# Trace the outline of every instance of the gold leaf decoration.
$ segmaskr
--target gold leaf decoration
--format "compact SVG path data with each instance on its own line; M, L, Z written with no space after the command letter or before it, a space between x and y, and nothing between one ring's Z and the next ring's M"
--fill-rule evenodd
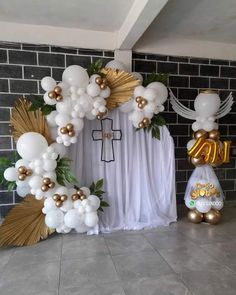
M0 246L28 246L36 244L40 240L46 239L50 235L56 230L48 228L45 222L45 216L42 211L44 200L36 200L33 195L27 195L21 203L16 205L9 213L0 227Z
M27 99L23 97L18 100L15 106L12 111L12 114L10 122L12 127L12 133L15 141L23 134L27 132L36 132L42 134L50 145L53 141L50 135L49 127L48 126L45 118L40 110L34 111L29 111L31 104Z
M122 70L117 70L109 68L103 68L101 71L105 76L108 82L108 86L110 87L111 91L111 95L106 99L107 103L106 106L108 110L112 110L129 101L130 100L136 86L140 85L140 81L137 79L132 75Z

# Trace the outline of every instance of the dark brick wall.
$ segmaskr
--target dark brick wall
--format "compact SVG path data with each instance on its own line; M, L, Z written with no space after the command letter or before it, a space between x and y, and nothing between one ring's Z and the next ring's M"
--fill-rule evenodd
M205 88L211 88L218 89L221 99L225 99L232 90L236 101L236 61L221 60L185 57L179 57L133 53L133 65L134 71L140 71L143 75L147 75L155 71L161 73L170 73L169 78L168 85L179 100L187 107L193 108L193 102L200 89ZM174 112L168 100L166 104L166 109L163 115L168 123L169 130L175 141L176 168L177 196L178 202L182 202L186 185L194 167L187 162L186 148L186 144L191 137L192 133L191 125L192 121L181 117ZM231 113L220 119L220 123L221 139L233 140L232 157L231 162L220 167L215 170L226 196L226 200L236 199L236 145L236 105L234 104Z
M115 55L111 51L76 49L78 48L63 48L54 46L12 43L12 44L0 42L0 155L9 155L15 147L10 133L9 122L11 109L14 105L16 99L23 95L36 94L42 93L40 86L40 81L45 75L50 75L58 81L60 80L64 68L72 64L78 64L86 68L93 61L99 58L103 58L105 63L109 61ZM145 54L139 54L133 53L133 64L134 70L145 75L154 72L170 73L169 81L169 85L177 97L187 106L192 107L194 99L198 93L199 88L212 87L219 89L221 98L225 98L230 90L236 90L236 62L183 57L165 56ZM191 135L190 121L180 117L174 112L167 101L164 115L171 133L175 141L176 147L176 160L177 200L181 203L187 180L193 168L186 160L186 143L190 139ZM236 185L235 176L236 178L235 158L232 158L231 163L216 169L216 171L226 195L227 199L232 199L235 197ZM234 106L232 113L226 117L221 119L221 127L222 137L236 140L236 107ZM11 207L21 199L17 196L15 192L7 192L6 188L2 186L0 189L0 217L5 215Z

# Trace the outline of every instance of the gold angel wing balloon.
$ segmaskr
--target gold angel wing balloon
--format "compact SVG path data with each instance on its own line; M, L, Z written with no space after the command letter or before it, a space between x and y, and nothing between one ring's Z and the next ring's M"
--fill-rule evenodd
M36 244L40 240L46 239L49 235L53 233L55 230L48 228L45 222L45 216L42 211L44 200L36 200L33 195L27 195L21 203L16 205L9 213L0 227L0 246L27 246Z
M215 117L218 119L222 117L223 117L229 113L232 107L233 103L233 100L232 91L227 98L221 103L220 108L216 114Z
M49 127L48 126L45 118L40 110L34 111L29 111L31 104L26 98L20 98L17 102L15 106L12 111L11 121L10 121L12 128L12 133L15 141L23 134L27 132L36 132L41 134L45 137L48 142L48 144L52 143L53 141L50 135Z
M172 106L172 107L176 113L183 117L188 119L195 120L197 116L197 115L196 111L194 111L186 107L181 103L178 100L174 95L172 91L170 89L170 102Z
M107 103L106 106L108 110L112 110L116 108L130 100L133 94L134 90L134 88L140 84L140 81L137 79L132 75L122 70L117 70L109 68L103 68L101 71L105 76L108 82L108 86L110 87L111 91L111 95L106 99Z

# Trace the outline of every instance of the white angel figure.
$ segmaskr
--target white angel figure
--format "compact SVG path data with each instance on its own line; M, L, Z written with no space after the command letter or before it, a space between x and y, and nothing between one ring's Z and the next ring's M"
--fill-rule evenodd
M192 125L193 132L202 129L208 132L214 129L218 129L218 123L215 122L216 119L223 117L229 113L233 104L233 100L232 91L229 95L222 103L219 96L215 91L209 90L202 91L196 98L194 102L194 107L195 111L188 108L181 104L174 95L170 89L170 101L175 112L181 116L196 121Z

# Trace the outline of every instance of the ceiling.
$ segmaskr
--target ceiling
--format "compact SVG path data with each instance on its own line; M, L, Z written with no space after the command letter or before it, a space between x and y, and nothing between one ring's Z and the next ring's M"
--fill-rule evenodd
M90 48L128 50L132 49L139 52L205 57L229 59L236 59L236 0L230 0L122 0L23 0L0 0L0 41L21 42Z

